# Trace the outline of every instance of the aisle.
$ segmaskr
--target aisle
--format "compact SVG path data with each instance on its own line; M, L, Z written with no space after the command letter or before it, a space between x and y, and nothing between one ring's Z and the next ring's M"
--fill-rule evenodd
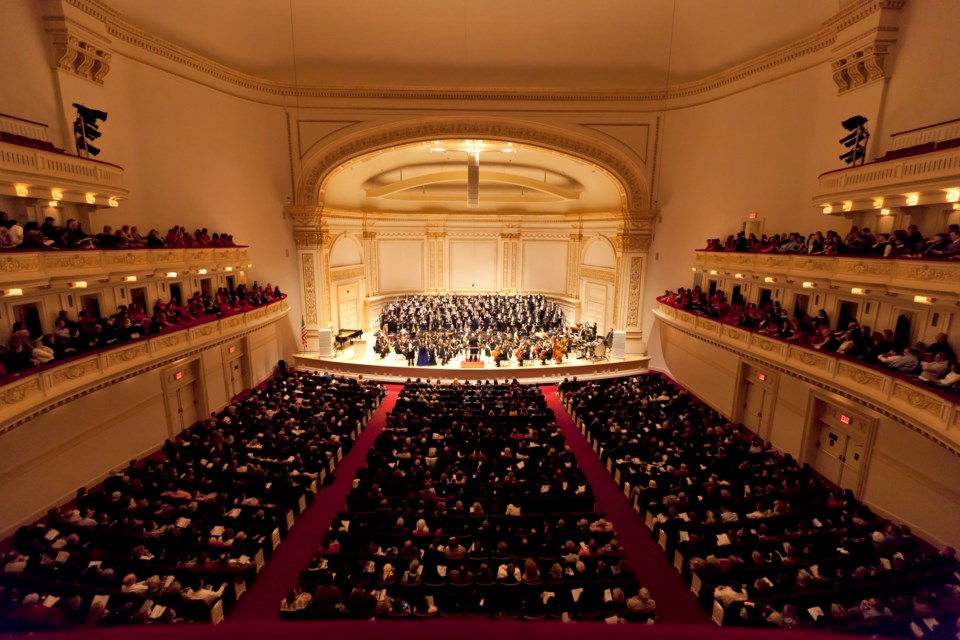
M332 484L320 488L314 501L299 518L290 533L282 542L258 576L250 589L227 616L226 622L275 621L279 619L279 605L288 590L298 584L300 572L309 565L314 550L318 545L336 512L345 507L345 499L358 469L364 465L367 453L385 425L385 418L395 405L403 385L387 384L385 397L349 453L343 457L335 471L335 479Z
M555 413L557 421L580 466L593 488L597 504L597 510L605 513L606 519L612 522L617 532L617 539L625 549L628 561L637 573L641 584L649 589L657 604L659 623L707 624L709 619L706 613L697 605L688 585L668 561L666 556L650 535L641 518L635 511L591 447L575 425L559 398L556 386L543 385L541 389L549 406Z

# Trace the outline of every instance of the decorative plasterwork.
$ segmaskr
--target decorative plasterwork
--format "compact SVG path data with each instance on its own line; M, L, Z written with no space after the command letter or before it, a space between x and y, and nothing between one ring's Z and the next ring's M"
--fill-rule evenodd
M645 210L648 187L640 166L630 157L611 146L600 144L585 134L581 136L572 130L529 122L522 122L493 118L442 117L428 120L420 119L389 124L332 141L304 160L304 175L298 191L298 205L315 206L325 200L323 184L332 171L349 160L374 151L412 142L429 141L439 138L483 138L507 140L554 150L586 160L609 172L620 190L621 212L614 212L628 218Z
M643 257L632 257L630 261L629 284L627 310L627 325L632 327L639 325L640 301L642 287L643 271Z
M608 270L599 268L587 267L580 267L580 273L581 277L604 282L615 283L615 275L613 270Z
M44 20L54 68L101 85L110 70L112 54L107 47L107 40L68 19L47 16Z
M330 274L330 278L332 282L363 277L365 274L365 267L361 266L340 270L331 270Z
M890 45L883 43L872 43L863 47L832 60L831 65L834 81L838 87L838 93L842 94L861 87L885 77L884 63L887 56L890 52Z
M844 18L831 22L837 33L837 43L831 61L832 77L841 95L887 77L885 62L897 40L899 11L904 6L904 0L872 0L868 2L861 2L843 13Z
M306 322L312 325L317 325L317 304L315 282L315 266L314 255L311 253L302 253L301 258L302 269L301 278L303 286L304 296L303 305Z
M300 230L294 231L294 237L297 247L301 249L314 249L323 246L326 234L320 231Z

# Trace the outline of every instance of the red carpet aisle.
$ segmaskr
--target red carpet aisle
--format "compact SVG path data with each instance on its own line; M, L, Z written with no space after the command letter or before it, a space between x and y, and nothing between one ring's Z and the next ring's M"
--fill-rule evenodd
M385 426L385 417L395 406L402 385L387 384L385 397L351 450L341 461L335 471L335 481L329 486L320 488L314 502L300 517L288 536L279 546L265 567L260 573L248 593L243 596L227 617L227 623L238 621L279 621L279 603L289 589L297 585L300 571L308 565L316 548L337 510L345 507L345 497L359 468L364 465L366 456L373 442Z
M658 623L681 623L686 624L709 623L708 615L696 604L687 584L667 560L666 556L650 535L641 518L634 510L564 408L558 396L556 386L541 386L542 391L550 408L555 412L557 421L579 464L592 486L597 502L597 509L604 512L608 520L612 521L631 565L637 573L641 584L649 589L657 604Z

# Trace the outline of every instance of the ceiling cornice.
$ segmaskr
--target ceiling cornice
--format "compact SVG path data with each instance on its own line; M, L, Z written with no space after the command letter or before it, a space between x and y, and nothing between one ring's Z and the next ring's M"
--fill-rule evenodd
M396 100L403 101L536 103L545 102L628 104L639 110L659 110L685 107L712 101L829 61L829 48L836 40L839 31L884 9L902 7L906 0L858 0L841 11L818 31L804 38L731 68L696 81L650 90L597 92L553 91L526 91L491 87L483 88L441 87L423 88L391 87L374 89L359 87L305 87L267 80L239 72L136 27L123 20L118 13L102 0L62 0L67 4L102 22L108 35L115 40L116 52L227 93L255 101L286 106L293 100L317 101L356 100Z

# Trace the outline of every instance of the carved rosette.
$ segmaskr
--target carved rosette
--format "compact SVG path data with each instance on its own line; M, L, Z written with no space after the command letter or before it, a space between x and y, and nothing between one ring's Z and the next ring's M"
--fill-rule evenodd
M916 409L929 413L933 416L939 418L943 410L944 406L942 402L926 394L899 383L895 383L893 394L894 397L904 401Z
M22 401L29 396L33 395L40 392L40 384L39 379L35 378L26 381L21 384L5 389L0 390L0 406L7 406L16 404Z

